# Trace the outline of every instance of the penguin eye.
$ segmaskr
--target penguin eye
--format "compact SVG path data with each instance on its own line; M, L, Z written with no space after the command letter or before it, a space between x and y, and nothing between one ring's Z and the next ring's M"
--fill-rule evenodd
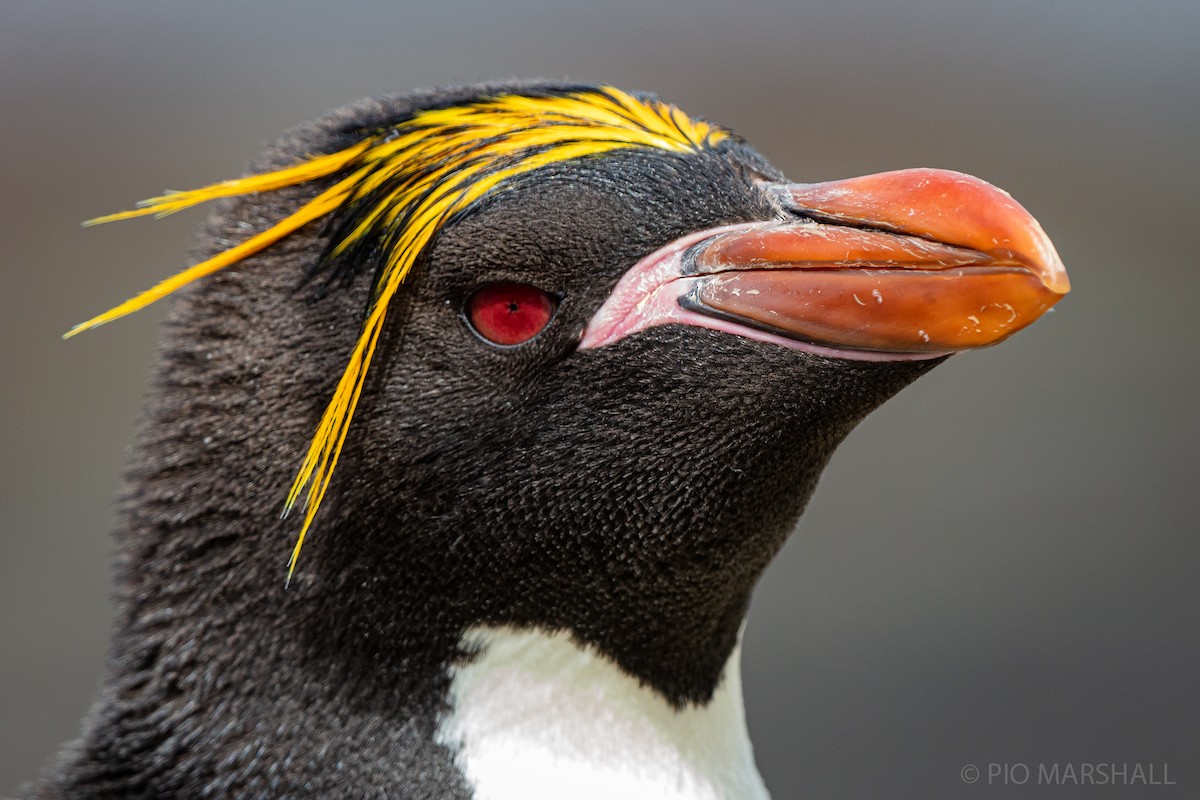
M548 326L556 310L558 298L532 285L507 282L486 284L475 291L467 301L464 312L467 323L473 332L489 343L500 346L512 346L521 344L533 338Z

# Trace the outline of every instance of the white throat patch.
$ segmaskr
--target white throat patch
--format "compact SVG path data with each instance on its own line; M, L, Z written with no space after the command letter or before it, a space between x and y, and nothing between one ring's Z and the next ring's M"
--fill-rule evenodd
M731 655L718 688L709 704L673 709L659 694L641 685L609 659L574 643L569 634L505 627L474 629L464 637L463 646L480 652L472 662L452 670L451 711L439 726L438 741L452 749L478 800L613 800L765 800L769 797L756 768L745 722L740 675L740 644Z

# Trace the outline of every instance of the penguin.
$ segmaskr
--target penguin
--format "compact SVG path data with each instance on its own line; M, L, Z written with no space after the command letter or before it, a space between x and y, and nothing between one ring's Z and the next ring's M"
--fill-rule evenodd
M217 202L189 269L72 331L95 327L173 293L155 378L131 460L117 531L117 615L104 686L81 728L24 798L611 798L766 798L744 721L739 672L740 636L754 584L796 525L834 448L866 414L953 353L997 343L1037 319L1069 290L1064 267L1038 223L1004 191L962 173L921 168L820 184L792 183L731 129L691 116L652 95L599 85L511 81L363 100L286 133L241 178L156 198L105 221Z

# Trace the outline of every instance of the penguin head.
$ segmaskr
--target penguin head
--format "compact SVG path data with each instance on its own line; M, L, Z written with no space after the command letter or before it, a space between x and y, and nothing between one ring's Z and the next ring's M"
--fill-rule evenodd
M196 454L195 462L240 485L239 502L268 520L287 492L279 476L299 470L288 501L304 518L270 526L312 533L288 593L320 599L315 642L361 637L367 660L424 638L452 641L474 625L513 625L567 630L676 703L710 696L738 634L756 580L792 530L834 448L864 415L953 352L997 342L1035 319L1066 291L1065 273L1037 224L1004 193L959 173L917 170L827 184L793 184L737 136L649 97L601 87L520 84L477 87L358 104L287 136L250 178L163 200L146 211L235 194L209 224L201 263L184 276L222 271L192 288L174 318L161 421L184 430L214 383L227 385L238 419L221 406L222 426L247 430L222 454ZM279 541L259 536L238 547L279 549ZM198 366L213 351L233 372ZM198 452L198 445L181 435L178 452ZM145 304L137 299L97 323Z

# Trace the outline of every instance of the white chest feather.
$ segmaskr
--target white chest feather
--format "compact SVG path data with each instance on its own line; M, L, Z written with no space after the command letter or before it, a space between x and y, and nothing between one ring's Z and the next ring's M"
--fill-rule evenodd
M558 800L562 798L608 800L765 800L768 796L755 766L745 723L740 680L740 647L729 657L720 686L709 704L677 710L604 657L577 646L565 632L556 634L508 628L472 630L463 644L481 651L476 659L452 673L451 712L440 725L439 740L457 753L457 761L474 787L477 800Z

